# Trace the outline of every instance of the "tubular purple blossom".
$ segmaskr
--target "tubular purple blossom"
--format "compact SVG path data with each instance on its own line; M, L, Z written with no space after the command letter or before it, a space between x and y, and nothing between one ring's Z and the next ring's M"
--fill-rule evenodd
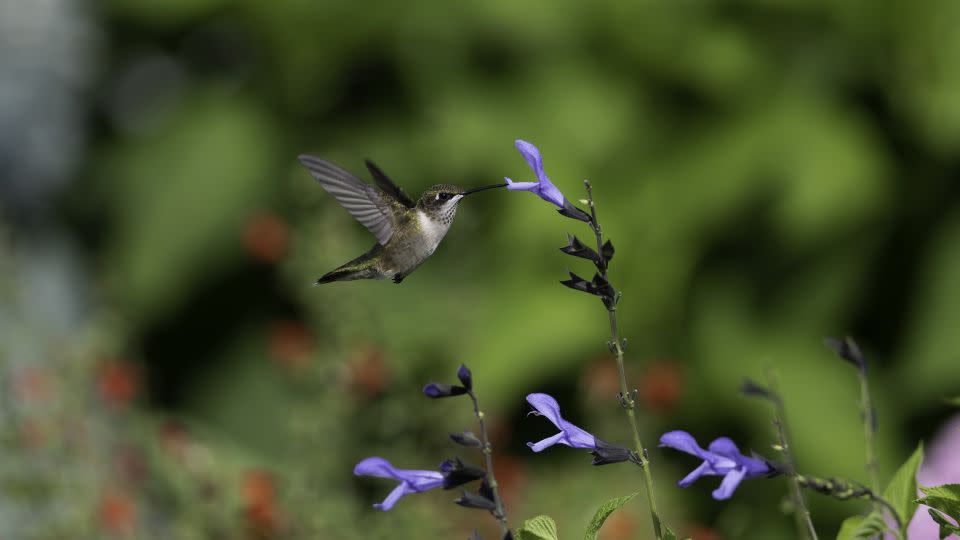
M514 182L509 178L505 178L508 190L518 190L529 191L562 209L565 205L566 199L560 191L549 179L544 169L541 154L537 147L526 141L519 139L515 141L515 146L533 170L537 178L537 182Z
M562 432L535 443L528 442L527 445L535 452L540 452L545 449L556 444L561 444L576 448L582 448L594 450L597 448L596 439L592 434L565 420L561 417L558 403L553 397L542 393L534 393L527 396L528 403L535 409L535 413L544 416Z
M401 497L408 494L425 491L443 486L444 481L442 472L423 470L408 470L395 468L388 460L378 457L370 457L363 460L356 465L353 472L358 476L371 476L396 480L401 483L380 503L372 506L385 511L390 510Z
M724 476L721 484L711 495L717 500L728 499L743 479L770 475L774 471L765 461L742 455L733 441L726 437L718 438L711 442L707 450L701 448L693 436L684 431L678 430L663 434L660 439L660 446L672 448L699 457L705 461L677 483L681 487L687 487L702 476Z

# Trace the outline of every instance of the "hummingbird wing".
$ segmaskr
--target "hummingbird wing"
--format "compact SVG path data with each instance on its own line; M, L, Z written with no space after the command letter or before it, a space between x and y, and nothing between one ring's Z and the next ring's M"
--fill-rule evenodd
M401 187L393 182L385 173L370 160L365 160L365 164L379 187L386 193L392 196L398 201L408 208L412 209L416 206L415 202L411 199Z
M309 155L300 155L298 159L327 192L334 196L338 202L342 206L358 221L370 230L381 245L385 245L394 233L397 218L405 209L401 203L379 189L366 183L329 161Z

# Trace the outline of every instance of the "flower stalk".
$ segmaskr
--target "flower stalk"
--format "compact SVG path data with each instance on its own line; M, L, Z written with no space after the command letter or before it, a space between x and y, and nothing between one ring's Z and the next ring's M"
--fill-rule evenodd
M636 452L639 457L639 465L643 473L648 503L654 529L655 537L659 540L663 537L661 520L657 509L654 491L654 484L650 468L648 453L641 440L635 414L636 402L635 393L630 392L626 379L624 360L624 350L625 340L620 339L616 309L620 294L618 291L615 297L604 303L607 309L611 336L609 346L615 357L618 369L620 388L619 400L628 420ZM592 193L592 187L588 179L583 181L587 192L587 202L590 214L589 225L595 234L597 246L597 253L604 253L604 246L602 234L602 228L597 218L597 212ZM598 265L598 272L603 281L607 282L607 266L606 259L601 256L602 264Z
M485 416L479 405L478 399L471 385L468 389L467 393L472 401L475 415L479 423L480 427L481 443L482 443L481 450L484 456L486 472L486 481L492 493L495 507L491 512L498 521L500 525L501 532L504 538L508 535L510 531L507 522L506 514L499 490L499 486L494 474L492 454L492 445L489 440Z
M784 405L779 393L776 378L772 370L768 370L767 374L769 391L767 396L774 405L774 418L773 422L777 431L778 447L783 455L788 481L790 495L795 508L794 514L799 536L805 535L812 540L818 540L818 536L812 521L810 512L805 503L801 490L790 445Z

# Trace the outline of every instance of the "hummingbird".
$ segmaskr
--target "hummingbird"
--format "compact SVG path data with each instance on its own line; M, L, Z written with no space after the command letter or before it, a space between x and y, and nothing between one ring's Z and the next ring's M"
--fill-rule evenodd
M447 183L430 186L415 202L377 166L369 160L364 161L377 186L370 185L328 160L308 155L299 155L298 160L329 194L376 237L377 243L367 252L320 277L315 284L362 279L390 279L399 284L434 252L450 228L461 200L470 194L489 189L505 187L507 183L495 184L469 189Z

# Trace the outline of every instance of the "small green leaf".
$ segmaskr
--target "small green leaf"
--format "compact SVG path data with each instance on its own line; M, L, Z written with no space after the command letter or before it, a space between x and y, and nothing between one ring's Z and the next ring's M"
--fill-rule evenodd
M921 486L920 489L925 496L917 500L917 502L938 510L956 520L960 520L960 484L947 484L938 486Z
M663 540L679 540L676 534L670 527L665 524L661 523L662 529L662 536Z
M917 486L916 477L917 471L923 459L923 446L921 442L915 451L897 471L885 490L883 496L896 511L901 523L901 531L905 534L907 525L916 511L918 504L916 500Z
M525 521L521 527L515 530L515 535L516 540L558 540L558 534L556 525L553 519L545 515L540 515Z
M850 517L843 521L836 538L838 540L863 540L876 537L888 529L882 515L878 512L873 512L866 516L858 515Z
M601 505L595 513L588 526L584 538L586 540L596 540L599 531L610 514L623 506L640 492L635 492L628 495L608 500Z
M927 510L931 517L939 526L939 539L943 540L952 534L960 536L960 527L958 527L949 522L941 513L931 508Z

